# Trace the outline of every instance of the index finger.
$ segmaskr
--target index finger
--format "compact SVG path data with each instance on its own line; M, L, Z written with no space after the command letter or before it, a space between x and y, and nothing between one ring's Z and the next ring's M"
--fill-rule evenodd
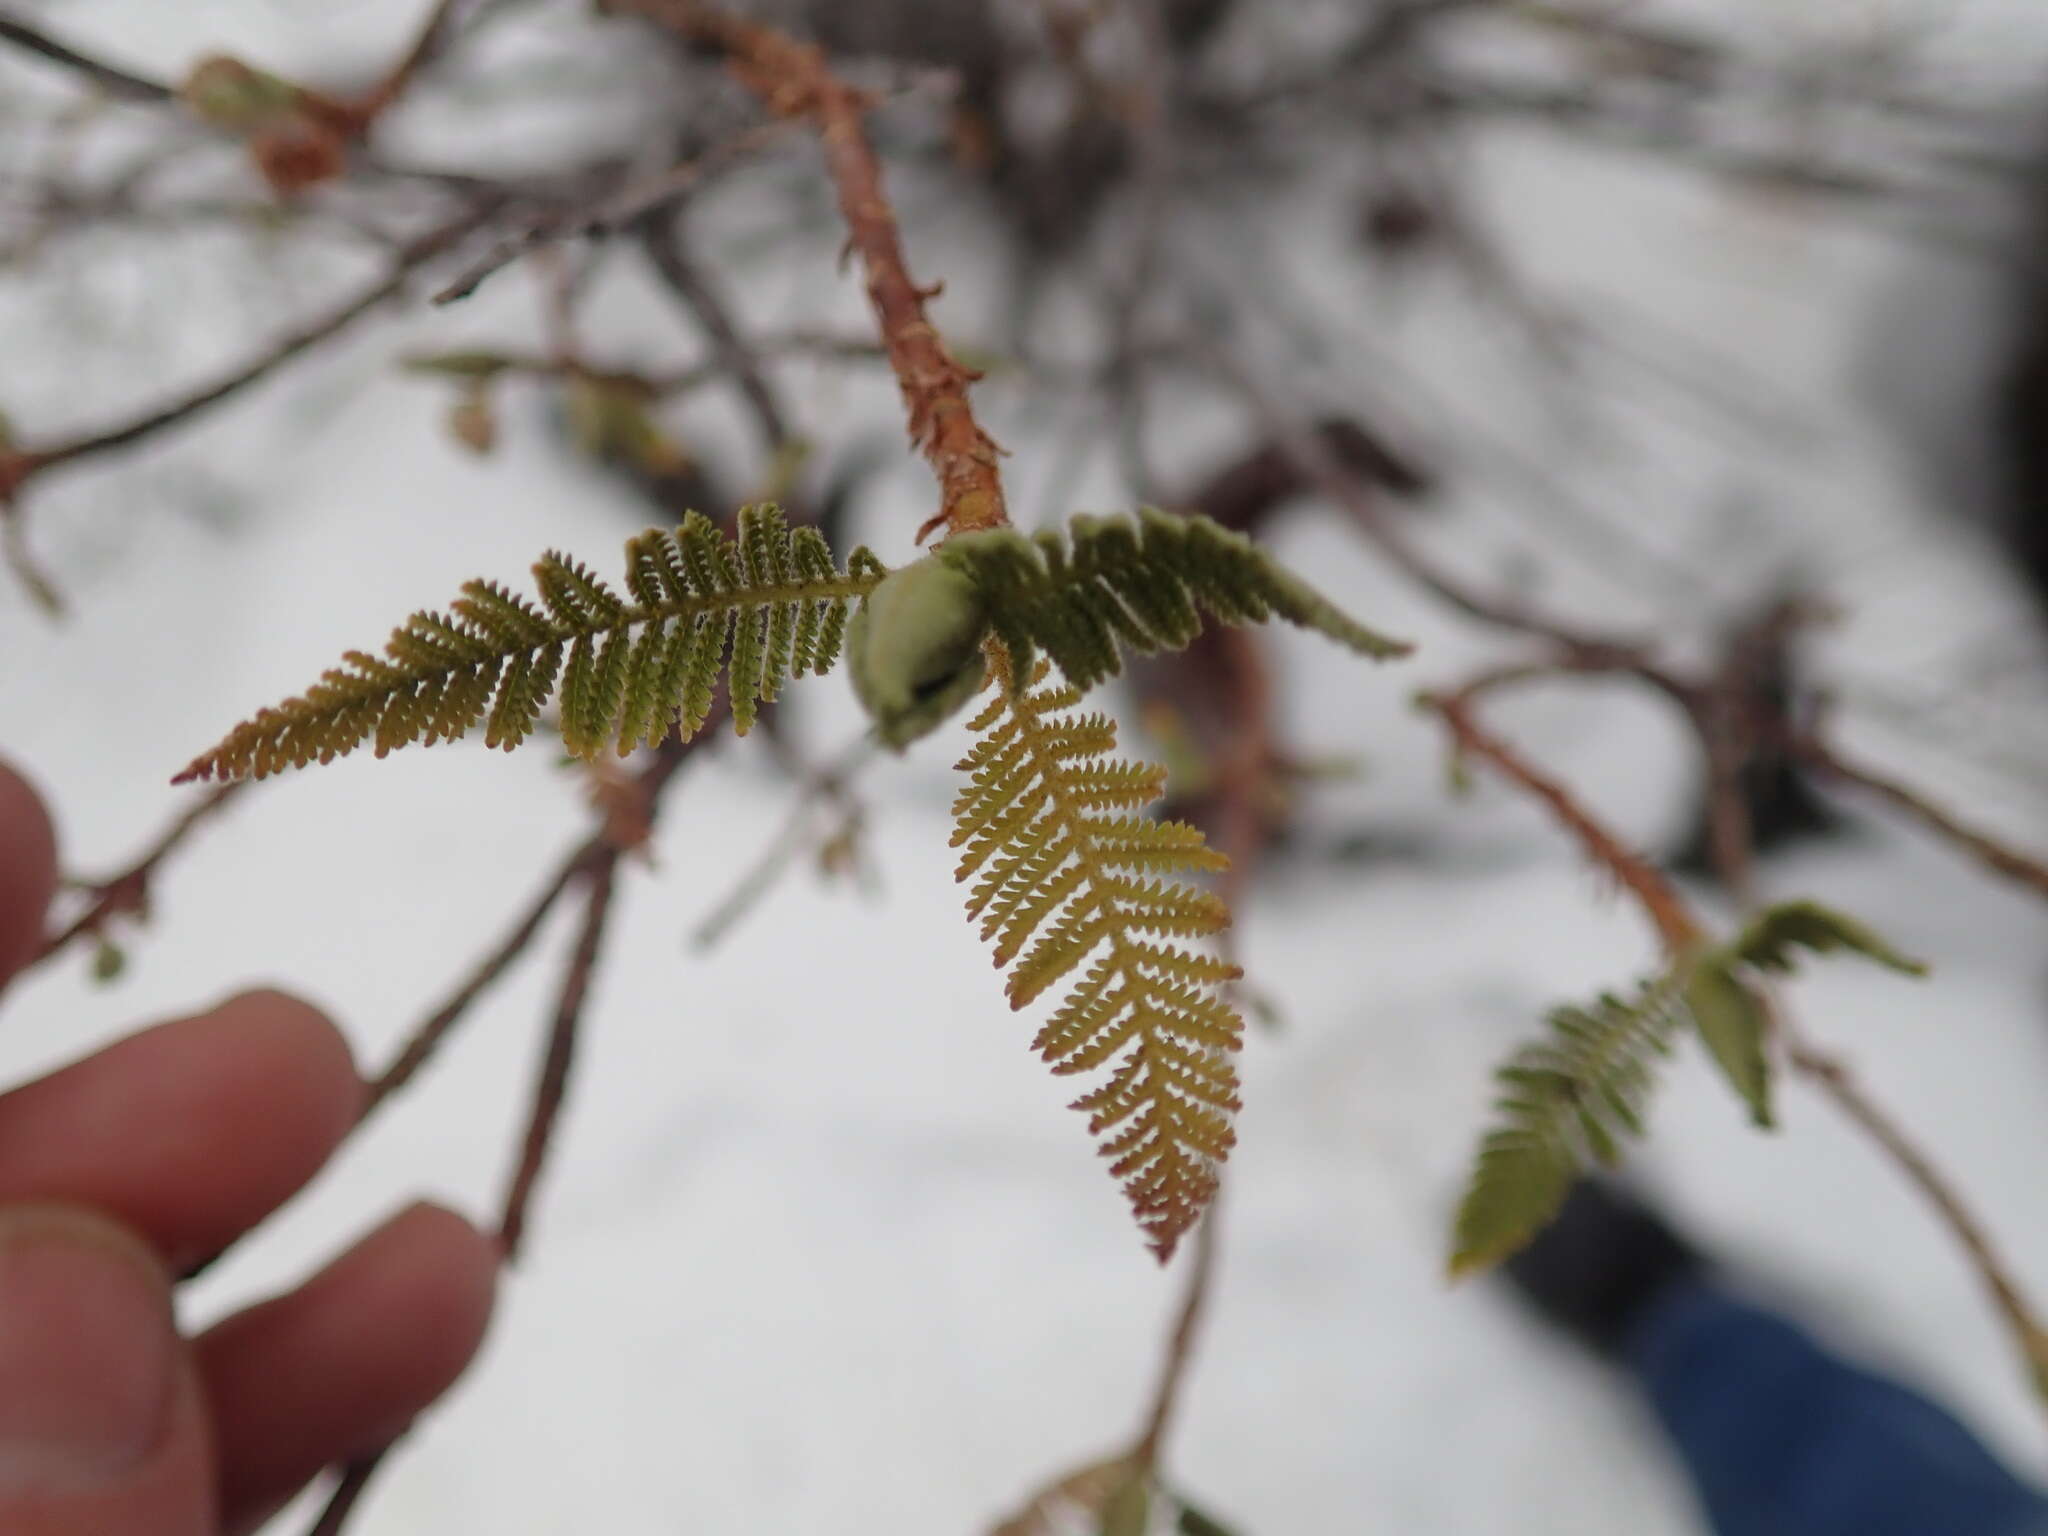
M55 890L57 877L55 832L39 796L24 778L4 761L0 761L0 988L35 956L43 941L45 915Z

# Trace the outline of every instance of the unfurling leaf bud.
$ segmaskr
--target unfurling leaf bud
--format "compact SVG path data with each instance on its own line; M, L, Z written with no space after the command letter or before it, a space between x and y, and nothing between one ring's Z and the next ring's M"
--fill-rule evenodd
M201 60L187 76L177 92L188 108L207 124L235 134L250 134L298 111L302 90L287 80L252 67L235 58L216 55Z
M898 752L935 729L968 701L984 682L985 664L981 646L988 627L988 605L981 587L970 575L932 555L890 574L869 595L849 625L847 644L854 689L883 743Z

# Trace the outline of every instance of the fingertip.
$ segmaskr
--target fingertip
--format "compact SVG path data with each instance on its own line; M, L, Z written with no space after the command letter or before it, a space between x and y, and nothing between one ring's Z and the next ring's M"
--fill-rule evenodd
M369 1452L393 1439L460 1376L483 1340L492 1308L499 1254L495 1243L462 1217L440 1206L419 1203L387 1221L297 1289L224 1320L195 1343L219 1435L219 1481L229 1531L251 1530L325 1465Z
M345 1040L320 1011L287 994L262 990L234 997L207 1012L146 1029L76 1064L0 1097L0 1199L54 1199L96 1205L122 1218L151 1239L176 1269L211 1254L272 1211L313 1177L358 1120L364 1091Z
M307 1148L322 1161L360 1118L365 1089L346 1036L324 1012L305 1000L276 988L259 988L236 994L196 1021L225 1037L219 1044L253 1086L250 1101L290 1106L293 1118L302 1126Z
M0 760L0 986L34 956L42 943L45 917L57 884L56 832L42 799L26 778L4 760Z
M503 1254L495 1240L451 1208L422 1200L404 1210L369 1240L389 1253L393 1288L412 1297L405 1313L421 1349L414 1366L418 1389L424 1397L437 1396L457 1379L481 1345L493 1312Z

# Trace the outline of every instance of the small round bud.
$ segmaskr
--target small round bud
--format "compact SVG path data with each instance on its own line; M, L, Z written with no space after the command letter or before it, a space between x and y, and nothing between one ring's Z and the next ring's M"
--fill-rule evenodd
M870 593L850 624L846 643L854 689L883 743L898 751L935 729L968 701L984 682L985 662L981 648L989 624L986 597L971 576L932 555L890 574Z

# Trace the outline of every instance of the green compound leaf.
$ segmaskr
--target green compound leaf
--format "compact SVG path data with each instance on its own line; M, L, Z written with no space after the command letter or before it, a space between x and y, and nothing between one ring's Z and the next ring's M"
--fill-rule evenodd
M990 645L996 696L970 725L981 739L959 767L969 780L955 801L953 847L965 849L955 878L972 883L967 910L1010 974L1006 992L1019 1009L1077 971L1081 973L1033 1045L1062 1076L1108 1069L1107 1079L1073 1103L1085 1115L1162 1263L1213 1198L1220 1165L1235 1141L1230 1118L1238 1107L1235 1061L1243 1021L1217 989L1241 975L1236 966L1168 941L1202 939L1226 927L1231 917L1221 898L1184 878L1227 865L1194 827L1139 814L1163 792L1164 772L1153 765L1117 759L1115 726L1105 715L1076 713L1079 688L1052 680L1042 660L1026 686L1013 676L1000 645Z
M1147 507L1136 516L1075 516L1066 531L1027 536L1009 528L976 532L949 538L931 557L970 574L985 596L992 625L1020 673L1028 675L1034 656L1042 652L1083 692L1121 671L1120 647L1147 654L1186 646L1201 630L1203 612L1227 624L1246 625L1277 617L1324 634L1360 654L1380 660L1407 655L1412 648L1357 624L1245 537L1201 516L1182 517Z
M851 604L875 588L888 573L863 547L840 570L822 536L809 527L788 528L773 505L744 508L734 540L694 511L674 534L651 529L628 542L623 597L577 561L549 552L534 567L539 604L485 581L470 581L447 613L419 611L391 635L381 657L353 651L303 695L259 712L186 767L176 780L257 778L314 761L327 762L371 742L378 757L412 742L453 740L484 724L487 744L510 749L531 734L548 699L558 696L564 745L581 758L658 742L673 728L687 738L704 725L721 674L727 678L735 729L743 735L786 677L829 671L838 658Z
M1559 1209L1574 1179L1588 1162L1617 1163L1623 1134L1641 1136L1643 1107L1652 1088L1656 1061L1667 1053L1685 1014L1676 985L1667 977L1644 987L1630 1000L1606 994L1592 1007L1562 1006L1547 1015L1548 1037L1521 1047L1496 1074L1503 1090L1496 1104L1498 1121L1482 1140L1474 1172L1456 1217L1450 1272L1454 1278L1491 1265L1525 1244Z

